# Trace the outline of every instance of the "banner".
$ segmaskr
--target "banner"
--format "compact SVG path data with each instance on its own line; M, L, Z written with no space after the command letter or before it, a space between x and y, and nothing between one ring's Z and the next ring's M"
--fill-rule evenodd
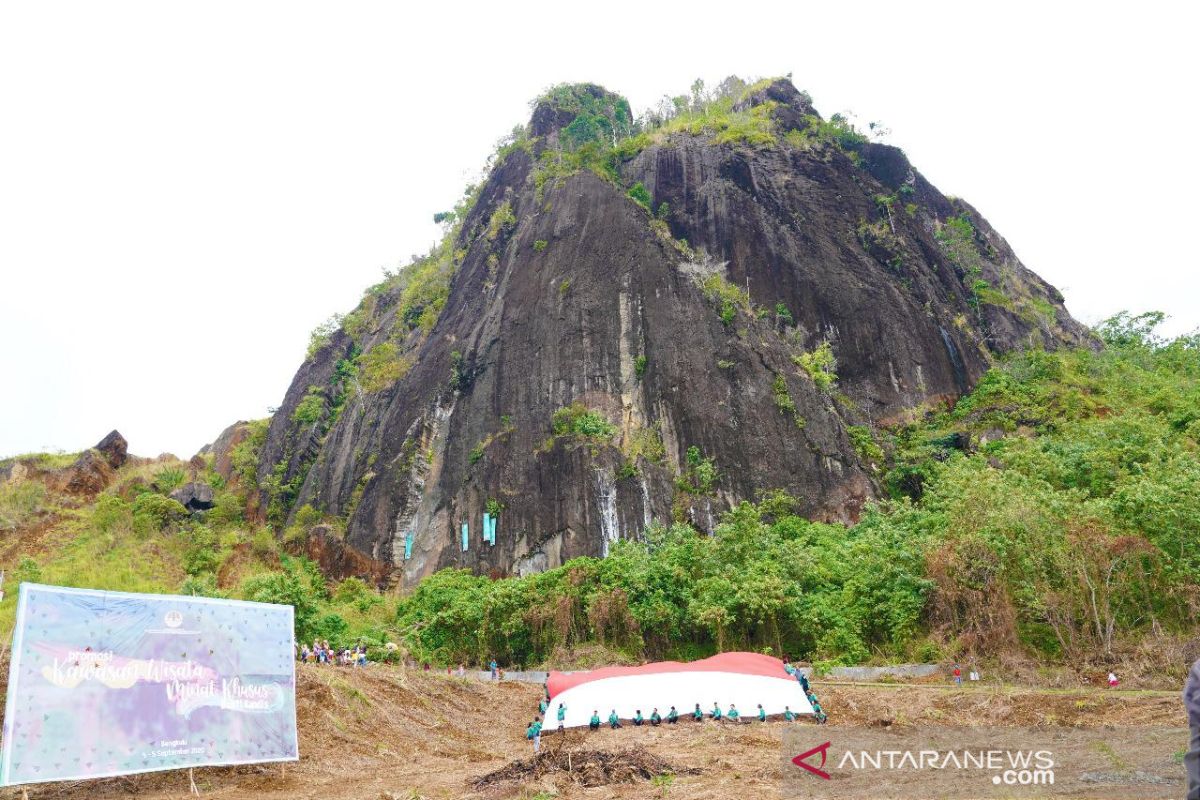
M297 760L293 608L288 606L198 597L139 594L24 584L20 586L9 674L0 763L0 785L95 778L189 767Z

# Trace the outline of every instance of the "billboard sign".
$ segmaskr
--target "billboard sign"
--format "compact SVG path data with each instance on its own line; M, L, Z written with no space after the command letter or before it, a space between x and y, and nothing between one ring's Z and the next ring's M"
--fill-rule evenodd
M198 597L142 594L67 588L24 583L20 587L10 665L0 761L0 785L86 779L189 767L297 760L293 608L287 606Z

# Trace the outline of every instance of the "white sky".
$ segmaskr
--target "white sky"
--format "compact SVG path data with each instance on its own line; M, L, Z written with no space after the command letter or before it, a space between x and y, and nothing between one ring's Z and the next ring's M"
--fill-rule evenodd
M1065 292L1071 312L1090 323L1121 309L1167 311L1172 335L1200 326L1200 272L1195 245L1200 168L1190 140L1200 121L1195 100L1197 13L1186 3L937 3L537 3L446 3L60 2L29 0L0 3L0 455L43 449L79 450L118 427L136 453L190 455L235 419L259 417L279 402L304 353L309 330L333 312L351 310L369 283L437 238L431 213L450 207L502 134L529 117L528 101L553 82L591 80L627 95L637 112L702 76L711 86L730 73L748 77L791 73L823 114L852 109L861 121L882 119L915 164L938 188L971 201L1011 243L1026 264Z

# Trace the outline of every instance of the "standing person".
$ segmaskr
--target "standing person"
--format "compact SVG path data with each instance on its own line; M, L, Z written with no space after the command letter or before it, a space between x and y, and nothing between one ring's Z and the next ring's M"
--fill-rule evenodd
M599 729L601 722L600 718L598 715L598 710L594 710L593 714L589 722L589 728L594 731Z
M556 712L556 716L558 724L558 728L560 732L564 730L564 727L566 708L560 701Z
M652 711L650 718L650 725L656 727L660 725L662 720L661 716L658 711L656 707Z
M806 693L810 690L809 680L801 670L797 667L796 674L798 680L801 685L803 691Z
M544 698L539 701L539 714L545 715L548 709L547 701Z
M1118 679L1114 672L1110 671L1107 679L1109 688L1116 688L1119 683Z
M1183 699L1188 719L1190 731L1190 746L1184 758L1187 775L1187 800L1200 800L1200 660L1197 660L1192 666L1183 691Z
M541 725L540 721L535 719L527 730L527 739L532 740L534 752L536 755L540 749L540 741Z
M667 717L668 724L677 724L678 720L678 713L674 705L672 705L669 710Z
M490 676L492 680L496 680L498 675L498 664L494 658L492 658L489 664Z
M962 682L962 674L961 669L958 663L955 663L953 667L952 674L954 682L957 686L961 686Z
M757 714L759 722L765 722L767 718L766 712L761 704L758 704L758 714Z

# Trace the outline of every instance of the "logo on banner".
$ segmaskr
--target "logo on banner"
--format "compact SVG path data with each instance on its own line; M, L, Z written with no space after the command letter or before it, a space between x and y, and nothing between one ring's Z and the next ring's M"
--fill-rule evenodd
M822 769L826 763L828 750L831 745L830 740L792 758L792 762L803 769L825 780L831 780L831 775ZM816 755L818 752L820 755L820 766L814 766L806 762L807 759Z
M170 628L178 628L183 622L183 614L175 609L166 613L164 619L166 625Z

